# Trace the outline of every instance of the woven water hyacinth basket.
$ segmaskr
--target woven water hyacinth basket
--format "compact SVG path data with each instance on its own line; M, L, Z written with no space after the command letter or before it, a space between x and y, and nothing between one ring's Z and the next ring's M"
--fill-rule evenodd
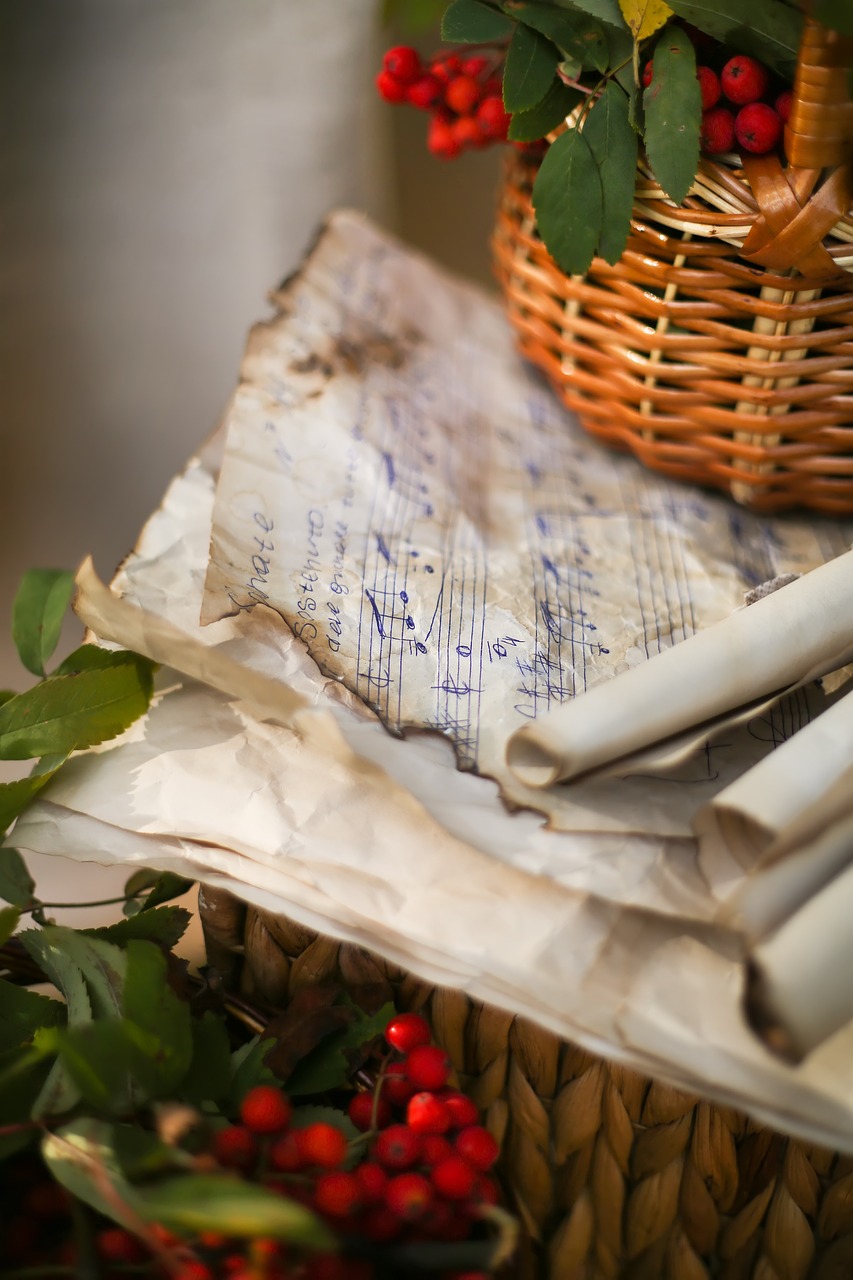
M496 271L523 354L543 369L557 392L587 430L609 444L634 452L646 465L675 477L721 488L758 511L805 506L836 515L853 511L853 192L853 114L847 68L853 65L853 43L807 18L798 62L791 116L785 131L786 165L772 154L724 164L703 157L695 183L682 208L669 201L642 160L638 168L631 232L625 253L614 267L597 258L584 277L566 277L554 263L537 236L531 198L537 163L516 154L508 159L493 246Z
M377 983L399 1008L422 1012L432 1025L435 1040L448 1051L462 1085L478 1104L502 1149L498 1170L510 1203L524 1225L521 1255L510 1273L521 1280L832 1280L853 1277L853 1159L789 1139L754 1123L745 1116L608 1063L515 1016L474 1002L462 992L434 987L359 947L334 941L281 917L243 906L224 891L201 888L200 903L210 962L232 986L277 1009L305 984L335 981L350 989Z

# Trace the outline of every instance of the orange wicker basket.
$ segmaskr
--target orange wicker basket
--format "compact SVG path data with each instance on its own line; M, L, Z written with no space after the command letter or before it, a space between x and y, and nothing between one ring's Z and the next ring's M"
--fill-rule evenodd
M643 158L639 163L630 238L623 256L614 267L596 257L586 276L565 276L553 262L538 236L530 197L537 163L516 153L508 159L493 246L496 270L523 355L542 368L559 395L587 430L611 445L633 451L646 465L678 478L725 489L738 501L765 512L804 505L833 515L853 512L853 216L853 107L848 92L853 42L807 18L798 60L791 117L785 133L786 165L773 155L727 164L703 158L695 183L681 208L665 196Z

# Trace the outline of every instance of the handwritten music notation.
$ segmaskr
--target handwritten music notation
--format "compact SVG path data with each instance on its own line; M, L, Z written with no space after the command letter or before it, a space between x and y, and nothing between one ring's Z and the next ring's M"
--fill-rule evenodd
M489 298L441 273L356 218L334 221L305 271L279 295L280 314L253 337L233 407L214 517L212 556L217 572L205 606L209 617L268 603L282 614L323 672L349 686L395 734L413 728L438 730L453 740L460 766L503 779L504 742L519 725L717 620L741 604L744 590L785 570L802 571L845 549L851 530L811 520L772 520L735 509L728 500L668 481L586 439L540 380L515 357L502 315Z

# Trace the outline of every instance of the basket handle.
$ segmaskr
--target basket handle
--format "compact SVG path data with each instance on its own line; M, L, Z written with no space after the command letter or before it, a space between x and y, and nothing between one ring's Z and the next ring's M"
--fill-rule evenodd
M759 216L742 247L742 256L752 263L784 272L794 269L813 277L837 276L841 271L821 242L853 204L853 105L848 90L848 74L853 65L853 38L840 36L807 15L798 56L790 118L785 130L785 148L789 163L785 169L776 156L747 157L742 165L759 207Z

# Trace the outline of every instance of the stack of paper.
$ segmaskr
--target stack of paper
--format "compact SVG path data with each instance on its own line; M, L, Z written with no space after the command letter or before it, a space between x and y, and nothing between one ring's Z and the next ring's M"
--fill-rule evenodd
M16 825L18 847L86 859L177 868L332 934L368 945L432 980L458 986L645 1072L749 1110L774 1126L853 1151L853 1028L842 1030L795 1069L766 1051L742 1019L744 933L735 916L719 916L752 867L707 847L701 860L691 824L697 812L840 698L802 680L659 777L590 776L542 790L506 764L506 743L518 729L643 665L740 608L746 591L781 574L805 574L847 550L853 527L819 520L759 520L720 499L670 484L584 439L536 376L519 363L498 306L470 287L454 282L352 213L333 217L301 272L274 296L275 316L252 332L238 388L221 432L171 488L109 592L84 568L77 611L99 637L138 649L165 664L155 705L117 743L75 759Z

